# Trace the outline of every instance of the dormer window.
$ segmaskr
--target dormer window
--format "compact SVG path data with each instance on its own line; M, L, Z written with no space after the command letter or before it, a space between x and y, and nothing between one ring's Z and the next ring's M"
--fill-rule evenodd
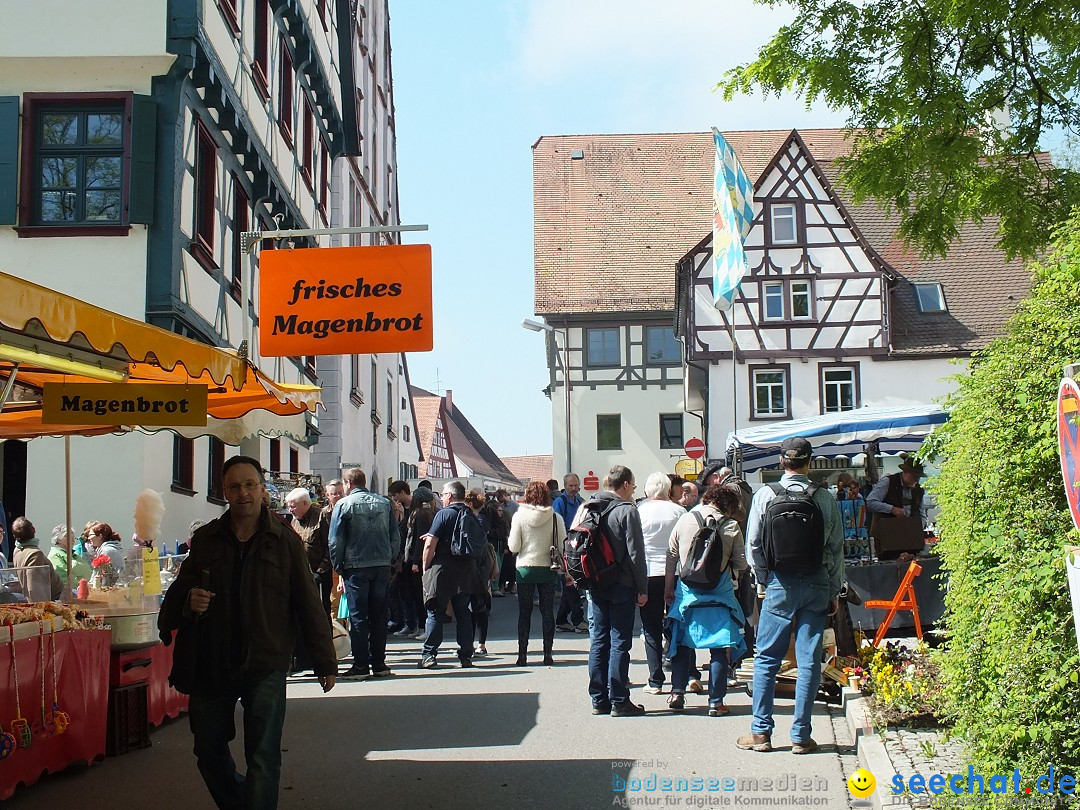
M917 306L920 312L927 313L933 313L948 312L941 283L916 283L912 285L915 290Z
M771 242L775 245L788 244L795 244L797 240L797 210L794 204L774 204L770 205Z

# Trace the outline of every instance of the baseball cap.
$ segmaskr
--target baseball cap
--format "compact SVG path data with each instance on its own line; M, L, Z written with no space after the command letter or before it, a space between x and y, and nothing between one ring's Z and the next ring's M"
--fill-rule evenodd
M808 440L802 437L791 437L784 440L781 446L781 457L787 461L798 461L809 460L812 456L813 450L812 446Z

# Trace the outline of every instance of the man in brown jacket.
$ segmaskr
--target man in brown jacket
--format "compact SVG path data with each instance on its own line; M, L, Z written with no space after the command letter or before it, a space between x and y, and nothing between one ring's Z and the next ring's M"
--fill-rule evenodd
M286 704L286 676L294 646L293 626L298 627L324 693L334 686L337 668L329 625L311 576L303 545L291 530L273 518L261 502L265 485L259 461L238 455L224 462L222 480L229 509L223 516L198 529L192 537L190 553L166 595L159 616L159 629L166 633L177 630L171 684L190 696L189 716L199 770L218 808L277 807L281 759L280 743ZM234 713L237 699L243 702L247 775L238 775L228 744L235 736Z

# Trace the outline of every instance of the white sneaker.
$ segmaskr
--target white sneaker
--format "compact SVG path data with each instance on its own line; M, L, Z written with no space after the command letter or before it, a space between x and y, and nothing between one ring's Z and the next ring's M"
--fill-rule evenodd
M664 694L664 686L647 686L643 689L646 693L656 695Z

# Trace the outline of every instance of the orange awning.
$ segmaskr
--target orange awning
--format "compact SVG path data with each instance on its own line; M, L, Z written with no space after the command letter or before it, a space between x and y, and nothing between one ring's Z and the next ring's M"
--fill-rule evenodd
M32 393L29 401L8 402L0 413L0 439L69 434L91 435L132 429L123 425L113 427L41 424L40 391L45 382L92 382L109 373L132 383L166 383L207 385L209 426L180 430L186 435L217 435L232 444L247 435L262 433L303 436L305 412L315 412L322 391L316 386L276 383L238 354L201 343L0 272L0 386L15 372L17 384ZM267 421L270 413L283 419Z

